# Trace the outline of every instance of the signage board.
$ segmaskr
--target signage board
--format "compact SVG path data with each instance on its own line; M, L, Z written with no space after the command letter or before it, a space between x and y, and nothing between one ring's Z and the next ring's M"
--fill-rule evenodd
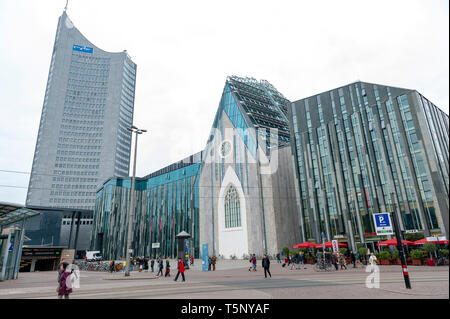
M208 271L208 244L203 244L202 247L202 271Z
M77 45L74 44L73 47L73 51L76 51L86 53L93 53L93 49L94 48L85 46Z
M339 253L338 241L336 240L332 240L332 243L333 253Z
M392 224L389 213L380 213L378 214L373 214L374 222L376 230L377 235L392 235L394 234Z
M157 243L152 243L152 249L159 248L160 248L160 243L159 242Z

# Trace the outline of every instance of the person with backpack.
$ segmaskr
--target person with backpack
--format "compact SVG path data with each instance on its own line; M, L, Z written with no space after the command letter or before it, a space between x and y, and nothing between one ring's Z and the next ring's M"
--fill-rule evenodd
M71 272L67 270L68 264L64 262L60 264L60 268L58 269L62 272L61 273L58 279L59 282L57 290L58 294L58 299L69 299L69 294L72 293L71 276L70 278Z
M178 278L181 273L182 278L182 282L185 282L185 278L184 271L185 273L185 268L183 260L182 260L180 256L178 259L178 271L176 277L175 276L174 281L177 281Z

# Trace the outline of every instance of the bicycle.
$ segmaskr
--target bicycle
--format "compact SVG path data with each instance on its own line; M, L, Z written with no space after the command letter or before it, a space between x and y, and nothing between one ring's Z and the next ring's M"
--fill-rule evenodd
M333 266L330 261L321 260L320 262L316 263L314 267L315 271L319 272L320 271L331 271L333 270Z

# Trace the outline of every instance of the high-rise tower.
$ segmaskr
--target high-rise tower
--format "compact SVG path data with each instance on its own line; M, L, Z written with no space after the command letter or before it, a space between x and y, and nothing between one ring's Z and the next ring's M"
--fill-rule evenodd
M93 209L95 202L95 192L97 187L110 177L128 177L131 143L131 133L126 129L132 125L133 118L136 72L136 64L131 60L126 51L114 53L104 51L89 42L77 29L64 11L59 19L54 44L38 134L26 202L26 206L36 206L87 209Z

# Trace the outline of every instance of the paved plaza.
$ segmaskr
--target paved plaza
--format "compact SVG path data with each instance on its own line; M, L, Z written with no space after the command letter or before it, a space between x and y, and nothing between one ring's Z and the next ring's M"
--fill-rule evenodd
M154 273L133 271L130 277L124 277L123 273L113 273L82 271L81 276L80 288L74 290L70 297L74 299L140 298L165 299L191 298L218 299L271 299L275 298L302 299L324 299L328 298L339 299L449 299L449 267L409 266L412 289L406 290L400 266L380 266L380 288L367 288L365 283L368 275L365 271L365 266L355 269L349 266L347 270L326 272L315 272L313 265L306 265L307 269L286 269L272 260L271 268L272 278L265 279L259 261L258 272L248 272L248 261L232 260L219 260L215 271L201 272L201 261L197 260L194 267L186 271L186 282L173 282L176 271L176 262L172 261L172 273L170 278L156 278ZM17 280L0 282L0 299L36 298L43 299L56 299L56 271L46 272L20 273Z

